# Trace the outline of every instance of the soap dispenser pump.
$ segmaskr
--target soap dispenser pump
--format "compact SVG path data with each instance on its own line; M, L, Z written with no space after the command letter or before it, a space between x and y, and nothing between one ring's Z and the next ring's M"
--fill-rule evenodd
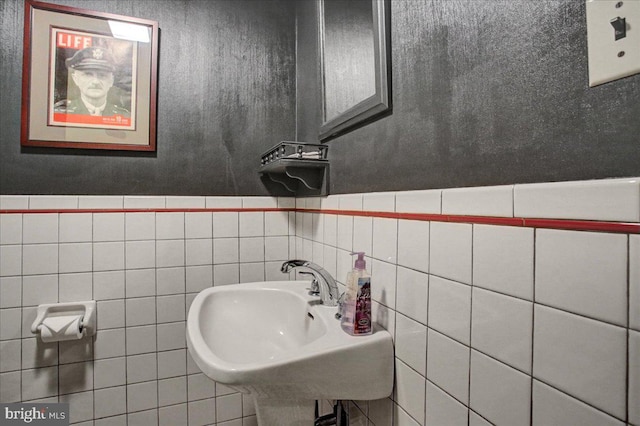
M365 252L354 252L350 255L357 255L353 270L347 275L346 283L347 287L342 309L341 325L344 331L351 335L367 335L372 333L371 308L371 276L366 270L366 262L364 259Z

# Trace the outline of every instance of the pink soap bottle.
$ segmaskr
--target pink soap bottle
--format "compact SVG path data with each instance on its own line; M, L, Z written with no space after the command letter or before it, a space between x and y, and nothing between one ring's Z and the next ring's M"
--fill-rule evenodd
M351 335L368 335L372 333L371 296L371 276L366 270L366 263L364 259L365 252L355 252L351 255L358 255L353 270L349 272L346 282L347 287L342 309L341 325L344 331Z

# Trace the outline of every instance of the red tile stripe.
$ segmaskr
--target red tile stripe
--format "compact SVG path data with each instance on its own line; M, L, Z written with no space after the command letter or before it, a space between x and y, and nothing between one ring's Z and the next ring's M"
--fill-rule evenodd
M327 214L334 215L411 220L494 225L567 230L591 231L615 233L640 234L640 223L601 221L558 219L552 219L486 216L435 214L349 210L296 208L265 208L257 207L255 208L147 208L97 209L44 209L0 210L0 214L90 213L125 213L204 212L289 212Z

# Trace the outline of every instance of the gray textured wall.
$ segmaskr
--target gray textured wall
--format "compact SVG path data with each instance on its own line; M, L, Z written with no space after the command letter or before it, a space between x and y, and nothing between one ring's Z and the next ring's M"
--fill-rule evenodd
M391 0L392 40L392 115L328 142L331 165L330 193L339 193L438 188L617 177L640 176L640 74L593 88L588 88L588 78L585 5L583 0ZM315 60L315 27L308 25L298 28L298 136L300 140L317 141L319 114L316 89ZM298 10L299 22L311 21L315 9L304 3Z
M257 173L261 154L279 141L293 139L295 133L295 9L290 0L69 0L48 2L159 21L160 33L158 100L157 153L150 154L50 149L20 149L20 123L24 0L2 0L0 4L0 94L0 194L147 194L170 195L258 195L267 193Z

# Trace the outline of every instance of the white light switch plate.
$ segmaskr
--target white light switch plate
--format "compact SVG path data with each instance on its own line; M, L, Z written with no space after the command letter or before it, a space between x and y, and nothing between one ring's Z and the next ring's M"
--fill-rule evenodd
M588 45L589 84L592 87L640 72L640 0L586 0L587 35ZM618 17L626 19L626 37L615 41L614 29L610 22Z

